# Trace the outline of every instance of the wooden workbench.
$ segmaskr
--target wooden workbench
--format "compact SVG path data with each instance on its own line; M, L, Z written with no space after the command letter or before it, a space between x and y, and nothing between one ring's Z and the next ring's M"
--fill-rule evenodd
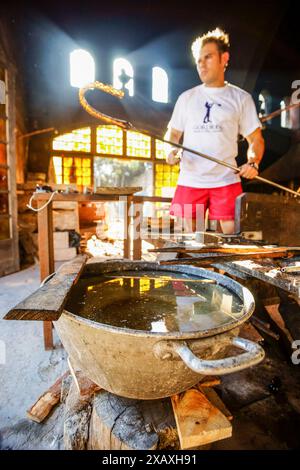
M281 258L273 259L267 259L269 258L250 260L251 259L229 262L215 263L211 266L220 269L226 273L230 274L242 279L246 279L250 277L253 277L276 287L291 294L299 303L300 299L300 273L281 273L279 267L294 265L296 261L300 262L300 257L298 256L289 260Z
M52 197L51 202L38 212L38 240L40 267L40 277L41 281L55 271L54 260L53 231L53 222L52 218L53 214L53 203L58 201L67 202L74 201L79 203L88 202L119 201L123 203L125 207L124 212L124 258L131 258L131 243L132 245L131 232L129 229L131 219L136 226L136 220L139 216L139 211L129 210L133 204L133 194L137 189L128 189L127 193L121 188L119 192L116 188L113 192L109 190L102 190L101 194L61 193L43 193L35 192L34 199L37 203L38 208L43 207ZM53 349L52 322L44 322L44 341L45 349ZM141 242L140 237L133 239L133 259L140 259L141 253Z

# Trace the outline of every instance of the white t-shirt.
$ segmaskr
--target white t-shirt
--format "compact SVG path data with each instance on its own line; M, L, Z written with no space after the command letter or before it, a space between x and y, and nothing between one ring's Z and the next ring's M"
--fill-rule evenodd
M184 132L183 146L200 152L236 166L235 158L238 153L238 135L240 134L245 137L261 126L252 97L249 93L236 86L226 83L224 87L208 87L202 84L186 91L180 95L177 101L168 127ZM219 187L238 182L241 178L232 170L184 150L181 161L178 184L190 187L202 188Z

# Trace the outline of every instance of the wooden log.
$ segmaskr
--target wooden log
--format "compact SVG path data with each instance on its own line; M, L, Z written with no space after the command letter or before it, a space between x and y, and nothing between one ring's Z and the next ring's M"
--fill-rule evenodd
M62 383L66 378L70 376L70 372L68 370L42 395L38 399L35 403L27 412L27 417L31 420L40 423L47 417L52 409L60 400Z
M74 369L70 369L71 373L76 387L78 392L81 397L86 397L92 395L96 392L102 389L101 388L101 387L96 384L84 375L81 371L76 371L74 374ZM70 363L69 361L69 365L70 367Z
M67 301L72 286L77 282L87 260L87 255L79 255L71 261L62 265L54 277L32 294L12 309L5 315L4 319L9 320L32 320L55 321L59 318Z
M64 446L66 450L85 450L87 447L89 432L89 426L92 409L92 403L93 395L89 394L89 395L80 396L74 381L73 380L66 401L66 407L64 419Z
M62 381L61 386L60 399L60 403L65 403L71 386L73 379L73 378L71 374L68 374Z
M232 427L229 421L220 410L213 405L206 397L204 393L195 389L191 389L180 394L172 396L171 399L181 446L182 449L187 449L197 447L219 440L231 437L232 433Z

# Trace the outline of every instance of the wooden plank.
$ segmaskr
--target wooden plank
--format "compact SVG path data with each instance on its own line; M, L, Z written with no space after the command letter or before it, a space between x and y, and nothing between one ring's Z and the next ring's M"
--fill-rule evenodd
M220 410L213 405L207 398L204 393L194 388L180 394L172 396L171 399L181 446L182 449L186 449L201 446L219 440L231 437L232 433L232 427L229 421Z
M164 252L171 252L169 251L180 253L198 253L213 253L236 254L253 254L260 253L265 254L283 252L300 251L300 247L283 247L265 248L253 245L249 246L245 245L243 246L211 246L199 248L195 247L166 247L150 249L147 251L159 253Z
M49 203L46 207L38 212L38 245L39 249L40 271L40 277L41 281L47 277L50 274L54 272L54 261L53 238L53 231L52 208L52 203ZM38 201L38 209L44 205L44 202Z
M34 320L53 321L57 320L60 316L67 300L72 286L76 283L80 275L87 260L87 255L78 255L74 260L63 264L54 277L32 294L8 312L4 318L8 320Z
M291 273L281 273L278 265L267 259L262 259L254 262L251 260L242 259L233 259L223 260L223 268L226 269L226 266L232 267L238 273L245 274L275 286L285 291L293 293L300 299L300 292L298 276L297 274L292 275ZM294 262L295 258L290 258L290 262ZM298 255L295 260L299 260ZM278 256L272 256L273 259ZM287 256L285 254L281 256Z
M203 393L210 402L212 404L222 412L226 418L230 421L232 421L233 417L231 413L227 408L219 396L216 392L212 387L208 387L200 386L200 384L198 386L199 390Z
M272 258L280 258L288 254L285 252L269 252L261 253L254 253L238 254L236 255L232 254L204 253L202 257L200 253L197 257L185 258L181 258L170 260L160 261L160 264L192 264L198 266L206 266L216 262L216 261L221 262L228 261L226 262L242 261L246 259L246 261L250 261L253 259L262 259L263 257ZM247 273L251 274L251 270L248 270Z
M44 345L45 350L49 350L53 349L54 345L53 342L53 326L51 321L44 321L43 324Z
M142 190L144 188L140 187L97 187L95 193L98 194L103 194L108 195L112 194L117 195L131 195Z
M133 203L133 209L134 213L133 218L133 259L136 260L141 260L142 250L141 226L142 210L143 212L142 204L138 203Z
M40 423L47 417L52 409L60 400L62 383L65 378L69 376L69 371L67 371L44 393L40 396L33 406L27 411L27 417L31 420Z
M130 259L131 257L131 244L130 223L130 213L132 200L132 196L126 196L126 199L124 199L125 204L124 205L124 246L124 258L126 259Z

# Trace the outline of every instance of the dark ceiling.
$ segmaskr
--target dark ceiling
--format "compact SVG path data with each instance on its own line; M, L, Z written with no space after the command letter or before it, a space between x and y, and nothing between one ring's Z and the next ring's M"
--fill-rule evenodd
M17 60L20 65L19 78L24 84L28 119L27 126L29 130L53 126L62 131L92 120L78 104L78 91L69 85L69 53L76 47L87 49L94 57L96 64L96 80L112 83L112 61L117 56L125 56L134 66L136 78L136 94L134 98L127 98L126 107L103 94L93 95L93 103L105 111L111 111L162 134L178 93L199 83L190 51L190 44L196 36L218 25L224 28L231 36L231 59L227 77L229 81L250 91L255 98L262 88L268 88L278 103L282 96L291 94L291 82L300 77L299 47L296 12L293 2L286 1L278 2L265 1L239 2L167 1L127 1L93 2L89 0L79 2L61 1L48 2L28 2L21 6L13 3L4 10L16 41ZM154 104L151 100L151 67L158 64L167 70L170 78L171 100L169 105Z

